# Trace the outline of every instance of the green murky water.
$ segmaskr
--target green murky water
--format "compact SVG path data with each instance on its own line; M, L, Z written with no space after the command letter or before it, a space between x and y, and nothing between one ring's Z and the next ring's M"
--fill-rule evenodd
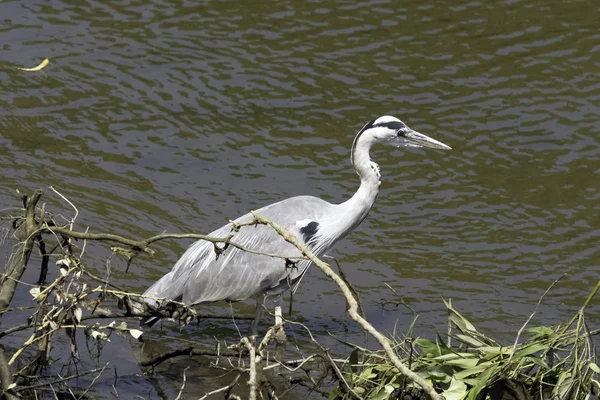
M384 284L392 285L420 315L419 333L429 335L446 322L441 298L448 298L484 332L509 339L526 320L541 295L554 280L566 274L541 305L535 320L553 324L565 321L574 313L598 279L600 140L600 7L590 1L426 2L224 2L63 2L37 3L5 2L0 5L0 207L17 205L12 190L54 186L79 206L79 227L143 237L162 231L207 233L246 211L293 195L312 194L337 202L347 199L359 185L348 159L354 133L370 120L384 114L396 115L410 126L453 146L453 152L376 149L372 157L380 164L384 182L376 206L361 227L333 251L360 292L371 320L383 330L408 324L412 315L405 309L381 310L376 300L393 296ZM344 302L333 286L315 268L303 282L295 298L296 315L327 342L326 331L361 340L356 328L343 335ZM116 261L112 277L121 286L140 291L167 271L188 243L163 243L155 260L138 260L127 275ZM148 381L134 376L139 370L127 343L119 355L120 393L160 397ZM166 395L177 392L181 370L157 378ZM206 335L235 335L230 323L208 324ZM18 71L13 66L34 66L48 56L52 61L43 74ZM188 393L202 395L210 379L197 378ZM100 263L109 253L93 248L87 256ZM189 328L169 335L202 335L202 330ZM597 303L590 308L591 319L600 315ZM306 339L301 331L292 331L298 341ZM31 301L25 289L19 301ZM104 384L109 388L114 378L107 375ZM196 375L210 377L210 369Z

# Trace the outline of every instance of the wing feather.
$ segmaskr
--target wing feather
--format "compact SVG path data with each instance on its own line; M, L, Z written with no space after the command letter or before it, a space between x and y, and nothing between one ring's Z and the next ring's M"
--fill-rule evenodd
M287 267L285 259L246 252L231 246L217 258L213 244L206 241L197 241L191 245L174 266L172 270L148 289L144 295L160 298L175 299L181 296L183 302L190 305L221 300L236 301L254 297L262 293L277 293L289 288L290 282L294 282L303 276L310 263L306 261L299 262L295 268ZM303 240L300 229L311 221L319 221L331 211L332 205L318 198L306 196L291 198L257 210L258 214L279 224L287 229L299 239ZM262 225L241 227L239 232L232 232L232 225L228 224L210 233L210 236L223 238L233 234L232 242L252 250L289 257L302 255L297 249L282 238L270 227ZM249 213L234 221L240 223L250 221L253 216ZM321 246L319 253L327 249Z

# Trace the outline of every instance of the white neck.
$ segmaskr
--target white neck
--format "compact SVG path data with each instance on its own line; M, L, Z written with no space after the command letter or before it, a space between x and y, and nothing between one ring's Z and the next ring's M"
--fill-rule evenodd
M373 137L369 135L361 135L356 141L353 147L351 156L354 168L361 180L360 186L357 192L348 200L340 205L356 220L356 224L352 228L358 225L366 216L373 205L379 191L380 179L379 166L370 159L369 151L375 141Z
M334 237L336 241L344 237L361 223L367 215L371 208L378 194L380 181L379 169L378 165L370 160L369 151L375 141L373 137L369 135L362 135L357 138L352 149L352 162L355 170L361 179L361 183L357 192L348 200L338 205L339 211L336 215L336 220L331 222L331 232L326 232Z

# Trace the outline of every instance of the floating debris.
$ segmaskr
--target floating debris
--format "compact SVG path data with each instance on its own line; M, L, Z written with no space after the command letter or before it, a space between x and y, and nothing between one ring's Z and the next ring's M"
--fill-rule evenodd
M49 59L47 58L40 63L40 64L35 67L31 68L23 68L17 67L17 69L24 71L32 72L35 71L39 71L46 67L49 63Z

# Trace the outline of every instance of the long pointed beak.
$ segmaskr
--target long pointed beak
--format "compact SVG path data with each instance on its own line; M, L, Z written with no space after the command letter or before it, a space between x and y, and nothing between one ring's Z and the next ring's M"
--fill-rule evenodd
M425 147L430 148L447 150L451 150L451 147L439 141L413 130L409 128L411 130L406 134L405 139L407 145L417 147Z

